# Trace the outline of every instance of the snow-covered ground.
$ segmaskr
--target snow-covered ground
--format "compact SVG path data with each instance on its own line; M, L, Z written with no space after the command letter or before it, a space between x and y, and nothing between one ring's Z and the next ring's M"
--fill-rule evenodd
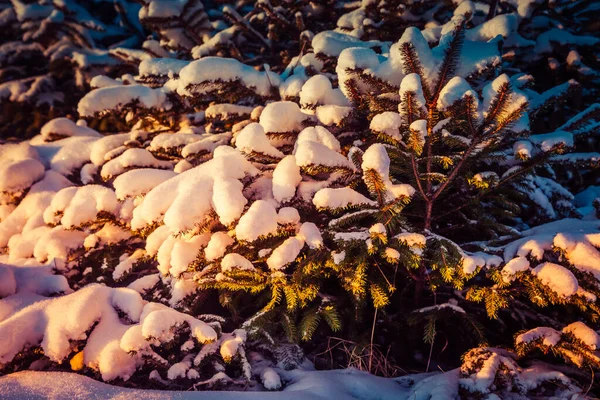
M409 376L396 379L389 379L372 376L356 369L324 371L306 371L296 370L282 373L290 383L280 392L232 391L228 392L208 391L167 391L128 389L102 383L81 375L63 372L50 372L24 371L0 377L0 398L8 400L35 399L69 400L74 399L129 399L133 398L159 400L165 399L246 400L262 399L271 400L308 400L315 399L342 400L346 399L377 400L392 399L396 400L409 399L454 399L458 394L456 390L457 370L445 374ZM448 386L444 383L455 383Z

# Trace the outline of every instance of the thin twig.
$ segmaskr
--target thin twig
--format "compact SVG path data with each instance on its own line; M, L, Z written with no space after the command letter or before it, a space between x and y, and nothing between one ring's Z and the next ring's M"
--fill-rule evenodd
M370 345L369 360L369 373L372 373L372 365L373 347L374 335L376 320L377 316L378 308L375 308L374 318L373 323L371 335Z
M437 333L437 331L434 335L432 342L431 342L429 354L427 364L425 373L426 372L430 371L429 370L431 360L432 356L433 349L435 341L435 336Z

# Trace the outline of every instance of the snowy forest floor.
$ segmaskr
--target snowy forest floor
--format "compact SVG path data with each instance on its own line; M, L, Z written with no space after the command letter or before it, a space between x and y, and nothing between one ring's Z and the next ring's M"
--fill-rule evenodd
M37 399L67 400L76 399L108 399L112 400L138 398L158 400L167 399L238 400L263 399L268 400L283 399L296 400L327 399L331 400L356 399L366 400L373 399L385 400L418 399L420 390L432 395L432 387L441 388L440 396L451 398L454 394L445 383L455 382L458 377L456 370L443 374L420 374L391 379L378 377L353 369L317 371L294 370L281 373L289 382L282 392L232 391L228 392L216 391L167 391L132 389L110 385L96 381L90 378L72 373L56 372L23 371L0 377L0 398L8 400Z

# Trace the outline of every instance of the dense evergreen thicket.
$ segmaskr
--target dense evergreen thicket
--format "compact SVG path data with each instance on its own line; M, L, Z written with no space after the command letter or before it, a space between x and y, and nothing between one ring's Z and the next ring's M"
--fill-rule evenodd
M258 382L271 391L283 385L277 371L301 368L309 359L319 368L355 367L387 377L442 369L457 395L465 398L569 396L600 391L594 377L600 367L600 187L598 169L600 42L592 1L403 2L399 1L313 2L303 0L219 2L149 0L21 2L2 3L3 44L0 48L0 98L3 110L0 178L0 371L69 369L121 385L165 389L238 388Z

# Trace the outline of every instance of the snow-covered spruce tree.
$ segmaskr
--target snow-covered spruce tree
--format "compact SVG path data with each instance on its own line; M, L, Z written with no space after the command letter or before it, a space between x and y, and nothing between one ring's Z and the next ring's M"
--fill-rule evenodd
M142 46L143 50L155 57L199 58L210 56L234 58L249 65L262 67L266 62L279 72L299 54L308 53L313 33L332 28L341 9L334 1L316 3L304 0L286 1L260 1L236 3L219 2L215 3L190 0L175 3L163 0L144 0L139 15L141 24L150 31L157 33L157 40L149 39Z
M221 18L229 27L216 34L208 40L192 49L192 57L199 58L211 55L216 55L235 58L247 64L260 66L266 63L270 65L279 72L297 56L307 53L310 46L310 42L315 33L334 27L334 22L340 10L335 1L325 1L317 3L304 0L292 1L258 1L247 4L240 3L223 6L221 10Z
M578 154L560 155L573 144L574 127L569 121L565 126L570 128L547 134L533 135L526 141L521 131L528 129L524 113L528 96L535 112L549 96L524 88L522 76L496 78L491 85L483 85L471 76L471 85L463 79L444 76L444 72L460 71L460 40L455 36L446 37L446 52L439 51L447 63L438 61L439 73L431 70L431 58L439 48L429 50L418 37L401 46L405 76L400 83L399 113L393 112L394 104L390 105L389 82L378 82L378 71L387 71L367 58L368 50L349 49L342 53L338 62L338 76L359 114L370 121L370 129L388 144L392 182L410 182L416 190L413 198L400 214L416 227L424 227L423 257L414 264L415 291L419 299L419 278L437 292L439 300L448 282L460 289L467 284L466 299L485 302L488 315L497 319L499 308L511 308L512 300L523 299L539 307L555 304L570 304L582 310L590 323L596 323L598 314L598 293L597 256L588 261L576 257L573 252L582 246L596 254L589 239L570 237L569 244L556 244L555 256L538 251L532 259L538 261L530 276L538 277L521 286L509 278L502 278L499 269L502 259L482 253L466 253L450 241L461 242L509 233L523 221L534 222L539 218L547 220L572 215L571 194L558 184L544 177L549 165L564 159L593 159L595 155ZM508 264L501 270L510 275L512 270L530 271L527 259L512 259L516 254L527 256L526 248L537 242L523 237L518 243L527 243L521 251L508 252L515 244L506 247L503 260ZM369 190L380 199L387 180L387 167L374 179L367 175L372 146L362 156L363 179ZM574 273L566 272L562 280L569 281L574 292L562 293L557 287L548 292L544 270L566 271L565 266ZM373 215L364 201L348 213L349 226L360 224L360 218ZM572 121L582 120L581 129L593 136L594 130L589 130L590 117L586 111ZM525 318L518 316L519 323L528 322L544 323L544 318L537 318L528 311ZM479 269L486 271L489 286L480 287ZM453 44L458 46L455 64L449 63ZM564 267L543 261L563 260ZM360 129L361 116L350 128ZM574 226L562 228L566 232L578 229ZM354 252L349 260L352 264L358 256ZM435 325L430 321L431 332L435 335ZM597 232L597 225L591 225L590 231ZM436 212L435 203L440 204L441 210ZM476 93L480 87L482 98ZM555 227L548 227L550 235ZM515 316L507 315L509 321ZM389 217L384 222L394 221ZM454 32L460 34L460 27Z
M474 4L469 1L462 1L457 4L431 1L416 2L392 1L373 1L367 0L353 4L354 9L340 16L337 22L337 30L348 34L356 38L366 41L372 40L389 41L396 41L399 32L410 26L422 29L427 26L438 27L447 22L455 14L474 14L475 10Z
M518 219L524 216L515 208L517 200L528 202L523 194L538 193L530 199L532 206L547 196L544 204L556 203L545 218L556 218L571 195L561 187L532 173L554 154L563 152L569 144L568 136L554 134L533 136L531 142L522 142L526 100L519 88L521 83L516 76L513 86L507 76L500 76L489 86L481 85L484 99L465 81L448 79L443 84L431 85L423 72L413 75L410 68L400 86L400 113L385 111L389 104L387 96L368 90L374 87L384 93L388 87L369 77L362 79L361 71L346 69L347 92L359 113L355 125L346 125L344 129L360 127L361 114L368 120L372 114L370 129L384 140L402 150L398 162L390 164L387 153L395 154L392 146L371 145L355 165L363 170L362 176L352 183L350 167L332 164L301 166L301 171L322 176L335 171L341 175L338 182L364 186L362 195L349 188L323 189L314 195L313 204L319 208L339 212L346 209L347 218L335 219L328 229L367 226L380 220L388 226L373 225L369 232L354 232L345 239L367 241L366 248L338 245L333 260L349 291L358 297L367 297L367 287L376 308L385 305L396 286L383 270L368 270L372 255L393 265L399 258L404 267L415 266L407 271L416 282L415 291L419 300L420 283L442 291L448 283L460 289L481 269L488 269L489 288L474 286L467 291L467 298L476 301L486 300L488 316L497 317L498 308L508 307L513 293L519 293L538 307L551 303L576 305L588 312L592 323L597 315L597 276L582 276L575 290L581 287L580 296L558 292L547 301L539 301L536 294L547 289L549 282L540 277L543 269L556 268L540 263L531 275L541 278L530 280L524 289L517 286L504 292L498 290L500 258L482 253L468 254L448 239L437 235L434 231L448 228L445 234L457 241L469 240L469 229L492 236L513 231ZM400 232L389 245L387 239L388 231L404 227L396 220L398 215L423 226L425 235ZM342 55L358 62L368 60L369 51L353 49ZM405 48L409 56L403 65L410 67L417 65L419 53L412 50L415 40ZM400 212L412 191L405 185L391 184L392 180L411 183L419 189L409 205ZM243 144L251 155L271 158L272 152ZM436 219L433 206L439 197L444 209ZM295 244L290 239L281 249L284 255ZM591 267L574 263L573 267L584 272ZM386 204L391 193L405 194ZM358 159L359 150L353 150L350 159ZM540 95L530 91L531 98L538 101ZM389 171L395 166L398 172L390 178ZM348 260L346 276L343 271L345 256ZM344 231L333 237L343 241ZM437 88L439 94L429 92L429 87ZM431 160L431 172L427 173L427 161ZM449 50L441 54L448 58L453 53ZM514 260L507 271L522 261ZM473 105L475 101L484 103L482 108ZM444 129L434 129L443 120ZM428 143L436 153L427 153ZM368 65L370 74L375 70L375 65ZM469 168L486 168L473 173ZM442 58L440 70L447 68ZM302 325L301 332L312 332ZM444 145L451 148L443 153ZM410 177L417 170L416 179ZM530 222L537 216L529 215ZM305 316L302 322L312 320ZM372 198L364 196L370 191ZM462 33L459 27L454 34ZM571 211L567 206L564 215Z
M161 304L145 302L137 292L130 288L112 288L95 284L58 298L47 298L40 296L60 292L71 292L63 277L51 275L46 267L9 267L2 265L0 269L3 278L16 284L6 290L4 281L2 296L13 301L28 295L36 297L37 302L30 306L20 307L16 302L11 309L3 310L12 314L4 319L0 325L2 336L0 362L3 372L10 372L28 367L38 369L59 368L67 360L67 368L107 381L120 380L135 385L137 381L146 384L149 379L165 385L175 380L200 387L237 383L245 384L250 377L250 368L244 349L246 334L242 329L229 334L221 333L221 317L208 315L197 318L181 313ZM231 365L234 359L239 361L238 381L234 380ZM23 326L31 328L23 331Z
M466 37L472 40L492 40L500 35L503 40L502 57L505 65L515 72L515 76L522 74L514 81L529 98L529 122L532 133L551 132L535 137L546 141L553 137L557 140L562 137L566 146L573 148L575 154L558 155L551 158L544 171L536 170L544 181L553 180L573 193L586 190L588 184L597 182L595 175L598 156L598 144L594 138L597 121L597 107L594 103L597 97L597 68L592 60L597 59L596 51L599 38L590 26L587 10L593 5L589 2L583 1L574 3L562 2L552 4L524 2L516 6L510 2L499 1L489 6L478 7L470 18L475 27L468 30ZM567 215L565 207L570 202L568 193L553 184L543 184L544 189L540 188L546 198L553 185L556 199L562 198L563 215ZM436 35L436 27L424 29L427 37ZM552 218L552 212L541 211L545 218ZM462 2L465 8L470 2ZM454 11L457 15L460 6ZM523 155L528 151L522 148ZM591 208L591 201L586 205Z
M225 291L220 300L239 312L246 303L227 293L244 290L269 293L270 300L256 318L250 318L248 326L270 318L283 321L289 338L309 338L316 328L319 319L323 319L335 329L339 326L334 297L327 293L331 286L318 282L334 277L360 302L370 298L377 309L387 305L397 285L416 282L412 290L418 295L426 285L443 291L448 282L460 289L485 266L489 268L492 285L499 276L500 258L482 253L467 253L449 240L431 232L458 223L451 218L461 218L460 235L450 231L449 236L457 241L468 240L467 230L473 223L465 223L479 215L489 214L489 222L482 232L492 236L512 231L520 214L505 207L496 197L496 190L507 190L506 199L523 199L522 193L538 190L537 185L548 186L548 182L539 183L530 172L555 152L563 148L564 139L532 141L529 146L517 140L523 138L518 129L503 129L516 126L524 129L525 97L519 89L521 82L517 76L513 81L502 75L490 85L479 84L482 95L459 79L432 86L441 92L429 113L423 85L408 85L421 80L419 73L408 72L400 83L400 90L408 107L420 114L409 124L401 119L408 114L400 103L400 112L386 111L391 108L386 92L393 84L381 84L368 73L377 76L378 59L368 57L370 51L351 49L341 55L337 73L346 85L347 95L355 104L353 112L335 88L313 93L317 81L325 83L322 77L313 77L300 94L301 104L314 109L316 118L300 113L290 102L267 105L258 118L258 124L247 125L235 138L235 145L253 161L262 164L267 172L276 161L271 185L273 198L282 205L291 193L290 204L303 214L286 209L282 216L261 199L269 195L258 181L248 180L249 187L241 186L245 198L254 202L236 225L235 237L214 231L223 223L222 214L232 210L219 209L222 200L213 200L216 214L201 214L190 232L194 219L187 220L183 226L178 220L181 212L169 205L163 212L172 216L170 230L187 232L182 239L187 243L198 240L194 246L204 247L198 235L207 229L212 233L204 251L188 270L172 258L176 242L167 241L172 261L161 262L170 275L180 276L177 282L195 278L203 288L215 287ZM307 190L314 206L322 210L354 212L327 224L319 223L322 230L334 230L314 244L306 246L309 225L296 225L295 229L284 229L289 218L297 224L301 215L311 216L315 212L302 206ZM335 139L325 128L302 126L318 122L333 124L327 114L340 109L350 118L342 123L342 129L369 129L374 132L360 137L366 151L359 159L360 149L350 151L352 162L333 154L356 141L352 134ZM442 187L466 200L468 214L461 212L466 206L444 216L442 224L434 218L433 203L424 189L430 181L432 192ZM432 150L441 151L448 142L457 148L441 154L451 163L460 163L466 168L485 167L484 173L452 174L454 164L432 163L432 171L427 175L426 140L435 136L438 143L432 143ZM505 296L479 296L488 293L475 286L468 296L474 300L485 297L490 316L497 316L497 309L507 303ZM420 171L419 178L425 196L419 200L418 193L406 185L393 184L392 180L411 182L412 163L405 158L412 154ZM442 121L445 114L453 117L445 122L449 128L429 131L410 126L416 121L437 118ZM469 132L469 117L481 125L473 132L481 134L465 158L459 158L473 143L459 138L458 132ZM402 162L390 163L388 153L395 156L394 148L372 143L379 137L403 149L411 149ZM174 192L166 186L155 194L151 192L139 208L141 215L153 211L163 191ZM409 30L396 48L408 43L407 52L423 41L414 30ZM496 184L507 170L506 178L514 178L527 173L527 178L512 188ZM449 50L461 31L460 26L441 43ZM420 230L426 228L425 235L403 230L409 225L398 217L403 216ZM467 113L460 108L476 100L486 105ZM282 268L295 270L289 278L271 272ZM440 67L453 54L438 50ZM400 284L392 278L398 270L409 278ZM378 261L389 268L388 275L374 268ZM428 201L432 203L429 226L425 227ZM532 279L530 285L539 289L545 287L543 281ZM360 68L341 69L355 61L364 62ZM243 233L255 225L262 222L259 232ZM292 313L292 317L286 312L305 307L309 312ZM494 61L495 44L491 43L489 61ZM409 102L411 96L424 100L415 106ZM455 198L446 199L441 195L445 205L460 201ZM550 186L548 196L562 190ZM325 247L335 252L328 255L318 249ZM173 202L185 204L187 197L177 198ZM583 304L575 297L568 299L570 303ZM444 184L451 175L454 180L452 186ZM441 175L446 175L446 181L433 181ZM401 211L412 194L413 198L406 209ZM359 225L372 230L355 231ZM277 119L278 115L286 115L286 122ZM313 196L311 186L321 189ZM394 166L398 169L395 176L389 172ZM533 186L523 190L524 181ZM591 288L595 284L591 281L583 286ZM427 57L429 48L420 47ZM421 53L413 51L414 61ZM333 98L339 104L327 105ZM413 186L418 187L417 179L412 179ZM383 93L368 91L373 87ZM494 286L489 286L491 293L496 293ZM289 180L299 182L290 187ZM256 268L264 263L268 269ZM461 54L459 46L452 51ZM415 96L406 88L414 88ZM291 151L294 159L285 156ZM394 268L397 263L406 269ZM503 161L509 154L513 159ZM379 220L388 226L377 225ZM198 170L198 177L206 175ZM414 210L412 216L405 210ZM213 249L220 249L214 256Z
M215 57L206 57L192 63L188 61L173 59L148 59L140 63L138 76L129 80L114 80L101 75L93 79L91 84L97 88L85 95L78 105L79 116L89 121L91 126L96 127L100 130L112 132L127 128L144 129L152 136L158 133L176 130L202 133L206 131L218 133L223 131L223 125L230 128L236 123L248 116L252 110L251 105L262 104L266 101L279 98L278 86L281 82L279 75L270 71L259 71L234 59ZM205 119L213 124L204 128Z
M200 0L190 0L177 2L173 2L162 0L142 0L142 7L139 12L139 21L150 30L158 32L161 45L170 50L178 51L180 50L187 51L191 50L194 46L202 41L202 35L210 32L212 28L203 4Z
M54 117L73 114L73 109L87 88L87 81L96 74L113 72L119 75L132 70L127 65L109 55L109 47L136 46L143 35L136 15L138 7L135 3L125 0L117 2L112 7L101 1L15 1L3 3L1 20L3 39L0 49L0 102L3 108L1 136L25 135L30 137L37 133L43 124Z
M597 60L597 46L600 39L589 20L589 8L594 7L591 1L565 2L523 2L516 5L511 1L498 1L492 3L491 7L485 6L478 9L473 19L488 19L484 23L477 23L473 34L489 40L498 34L504 38L503 60L510 62L512 68L518 68L525 72L536 76L536 90L543 91L574 78L583 84L582 90L569 102L556 106L551 102L547 103L552 111L548 117L538 122L546 124L543 129L553 129L557 127L557 123L572 111L580 108L582 104L593 102L597 96L598 69L594 60ZM554 96L558 95L560 91L553 91Z
M141 295L158 285L159 277L153 264L149 263L141 241L128 231L127 216L133 205L132 196L139 196L145 189L127 184L117 194L127 201L119 202L113 190L101 185L74 186L65 176L80 182L94 176L94 163L82 169L80 160L92 157L96 162L109 150L130 138L129 134L106 136L104 141L91 129L64 119L56 119L47 125L35 148L26 144L2 146L3 203L0 231L2 248L9 251L0 259L15 266L0 264L0 328L2 339L0 346L0 367L3 373L26 369L69 369L108 381L115 381L127 385L148 385L149 379L162 387L201 388L237 384L246 385L251 376L250 365L245 352L246 334L242 329L229 333L222 332L223 318L214 315L182 314L165 305L143 301ZM98 180L111 179L136 166L172 167L171 163L156 160L147 150L134 148L123 153L124 157L100 170ZM173 177L175 172L157 169L149 171L153 181ZM56 158L46 159L38 155L34 149L56 151ZM132 178L135 182L150 170L141 170L142 174ZM95 282L122 288L86 284ZM74 176L72 170L80 170L81 178ZM98 144L95 151L90 150L92 141ZM44 171L44 163L49 163L50 170ZM16 334L24 329L27 334Z

